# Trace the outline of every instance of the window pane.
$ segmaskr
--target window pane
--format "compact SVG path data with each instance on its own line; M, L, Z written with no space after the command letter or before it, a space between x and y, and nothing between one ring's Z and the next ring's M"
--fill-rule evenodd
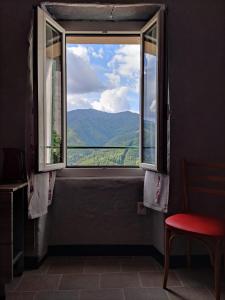
M52 164L59 163L63 161L62 132L63 128L62 123L62 88L61 90L62 82L62 34L55 29L47 23L46 26L46 96L45 94L46 99L45 108L46 108L45 115L45 134L46 156L45 154L47 164Z
M155 23L144 35L144 100L143 123L143 163L156 164L157 138L156 131L157 133L157 66L158 62L157 51L157 26Z
M76 37L74 35L73 39L67 38L67 166L138 166L139 162L139 88L140 66L140 48L139 44L90 44L75 44ZM88 42L87 36L84 41Z

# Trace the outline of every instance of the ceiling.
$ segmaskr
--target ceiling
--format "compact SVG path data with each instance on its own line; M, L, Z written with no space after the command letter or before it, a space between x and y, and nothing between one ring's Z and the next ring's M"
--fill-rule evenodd
M55 20L70 21L130 21L147 21L153 16L160 6L146 3L142 4L76 4L44 2L41 6L44 10L50 14Z

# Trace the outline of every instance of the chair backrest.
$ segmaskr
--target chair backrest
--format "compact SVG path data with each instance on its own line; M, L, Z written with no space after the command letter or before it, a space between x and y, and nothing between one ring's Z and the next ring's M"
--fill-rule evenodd
M190 211L189 202L189 197L191 192L198 193L204 193L209 195L214 196L225 198L225 164L221 163L205 163L189 162L184 159L182 162L183 187L183 207L185 211Z

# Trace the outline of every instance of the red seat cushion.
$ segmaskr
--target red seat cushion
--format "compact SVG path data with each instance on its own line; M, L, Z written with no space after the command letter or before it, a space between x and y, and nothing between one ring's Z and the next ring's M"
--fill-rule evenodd
M210 236L225 236L225 220L213 218L205 216L194 214L180 213L182 214L176 214L169 217L165 220L166 225L184 231Z

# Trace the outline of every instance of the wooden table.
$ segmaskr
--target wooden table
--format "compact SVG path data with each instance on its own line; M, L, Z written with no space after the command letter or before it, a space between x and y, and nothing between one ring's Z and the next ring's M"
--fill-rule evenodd
M24 267L24 212L25 194L27 187L27 182L19 182L21 183L0 184L0 299L5 299L5 284L11 281L14 275L19 275L23 273Z

